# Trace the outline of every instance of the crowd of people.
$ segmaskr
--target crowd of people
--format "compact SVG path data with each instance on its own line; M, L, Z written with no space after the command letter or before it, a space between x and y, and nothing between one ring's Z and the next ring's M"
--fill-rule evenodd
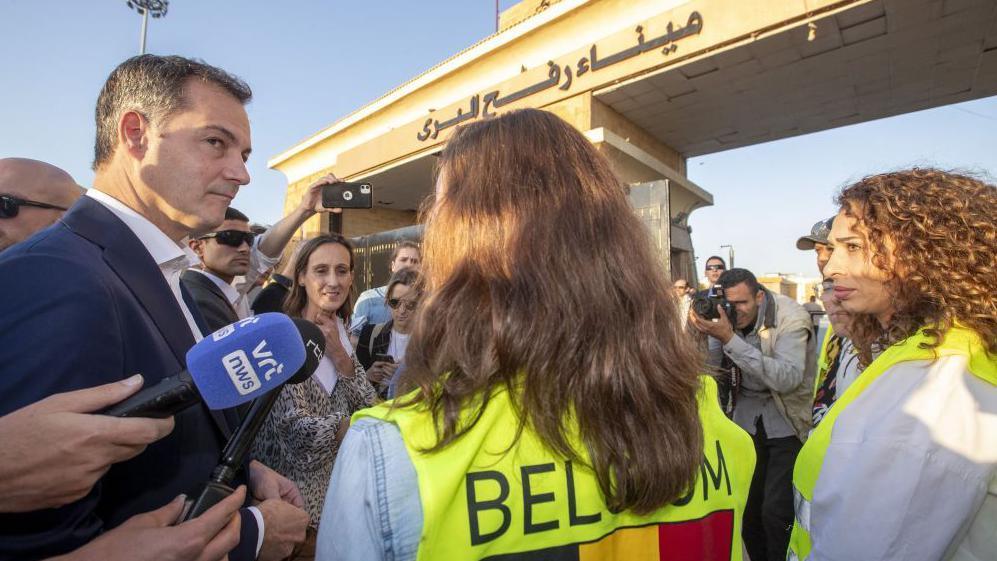
M391 280L355 298L354 253L349 240L332 232L289 244L304 222L321 211L321 188L339 180L330 174L315 181L288 215L262 232L229 203L249 180L249 85L219 68L181 57L141 55L114 69L97 98L93 186L83 191L62 169L30 159L0 158L0 284L9 296L0 303L0 442L0 559L129 560L593 559L870 560L997 559L997 225L997 187L978 176L916 168L870 176L844 188L835 200L840 210L797 241L797 249L815 252L829 327L820 341L809 309L761 285L753 273L712 255L705 262L706 288L667 275L608 161L581 133L551 113L526 108L464 125L455 130L439 159L435 198L425 214L423 243L399 242L391 258ZM183 516L252 405L214 411L202 403L164 419L103 415L108 407L183 370L188 348L232 324L272 311L313 323L325 339L325 352L310 378L281 388L238 474L235 491L196 518Z

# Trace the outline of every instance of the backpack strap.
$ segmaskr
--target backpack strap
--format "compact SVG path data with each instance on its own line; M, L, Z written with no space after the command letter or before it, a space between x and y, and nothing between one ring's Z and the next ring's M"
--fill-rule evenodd
M386 323L381 323L373 326L370 337L367 341L368 353L372 361L374 356L374 341L378 338Z

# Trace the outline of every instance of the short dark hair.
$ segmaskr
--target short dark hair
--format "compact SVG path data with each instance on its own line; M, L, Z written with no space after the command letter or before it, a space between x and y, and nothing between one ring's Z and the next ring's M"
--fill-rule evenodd
M392 252L390 262L394 262L397 257L402 249L407 248L415 249L420 255L421 260L421 250L419 244L413 241L404 240L399 242L398 242Z
M248 223L250 221L247 215L238 210L233 207L229 206L226 210L224 218L226 220L233 220L246 222Z
M400 284L411 287L415 286L419 275L418 271L409 267L405 267L393 273L388 283L386 292L385 293L386 297L390 297L392 291L395 286Z
M98 98L95 111L96 129L93 167L94 171L109 161L116 147L118 122L126 111L136 111L151 122L160 122L185 106L186 81L193 79L218 86L245 105L253 97L250 87L239 78L202 61L176 56L162 56L147 54L129 58L112 71L103 86Z
M725 261L722 257L715 255L708 257L705 262L705 264L707 264L712 260L719 260L724 267L726 268L726 263Z
M740 268L733 268L726 271L719 277L718 282L725 290L745 282L750 290L751 289L753 294L757 294L762 288L755 275L746 269Z

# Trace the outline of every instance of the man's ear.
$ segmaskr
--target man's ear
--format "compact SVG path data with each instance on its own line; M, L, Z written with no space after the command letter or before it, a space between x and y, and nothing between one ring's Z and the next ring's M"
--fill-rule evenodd
M148 147L149 123L147 119L136 111L129 111L123 114L119 122L119 129L118 133L120 146L133 158L141 160L144 156Z
M765 295L764 290L760 289L756 292L755 296L756 304L759 305L764 301Z
M194 251L203 261L203 240L195 239L191 239L187 241L189 246L192 251Z

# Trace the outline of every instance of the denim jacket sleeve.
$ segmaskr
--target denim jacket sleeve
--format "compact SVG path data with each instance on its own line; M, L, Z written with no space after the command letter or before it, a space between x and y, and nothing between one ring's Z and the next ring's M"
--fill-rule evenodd
M351 322L348 328L350 335L358 337L363 327L367 322L368 309L370 305L370 298L366 292L363 292L355 303L352 311Z
M415 561L422 529L423 517L415 470L396 425L375 419L365 418L355 422L350 428L338 454L326 497L317 542L316 558L320 561L355 560Z

